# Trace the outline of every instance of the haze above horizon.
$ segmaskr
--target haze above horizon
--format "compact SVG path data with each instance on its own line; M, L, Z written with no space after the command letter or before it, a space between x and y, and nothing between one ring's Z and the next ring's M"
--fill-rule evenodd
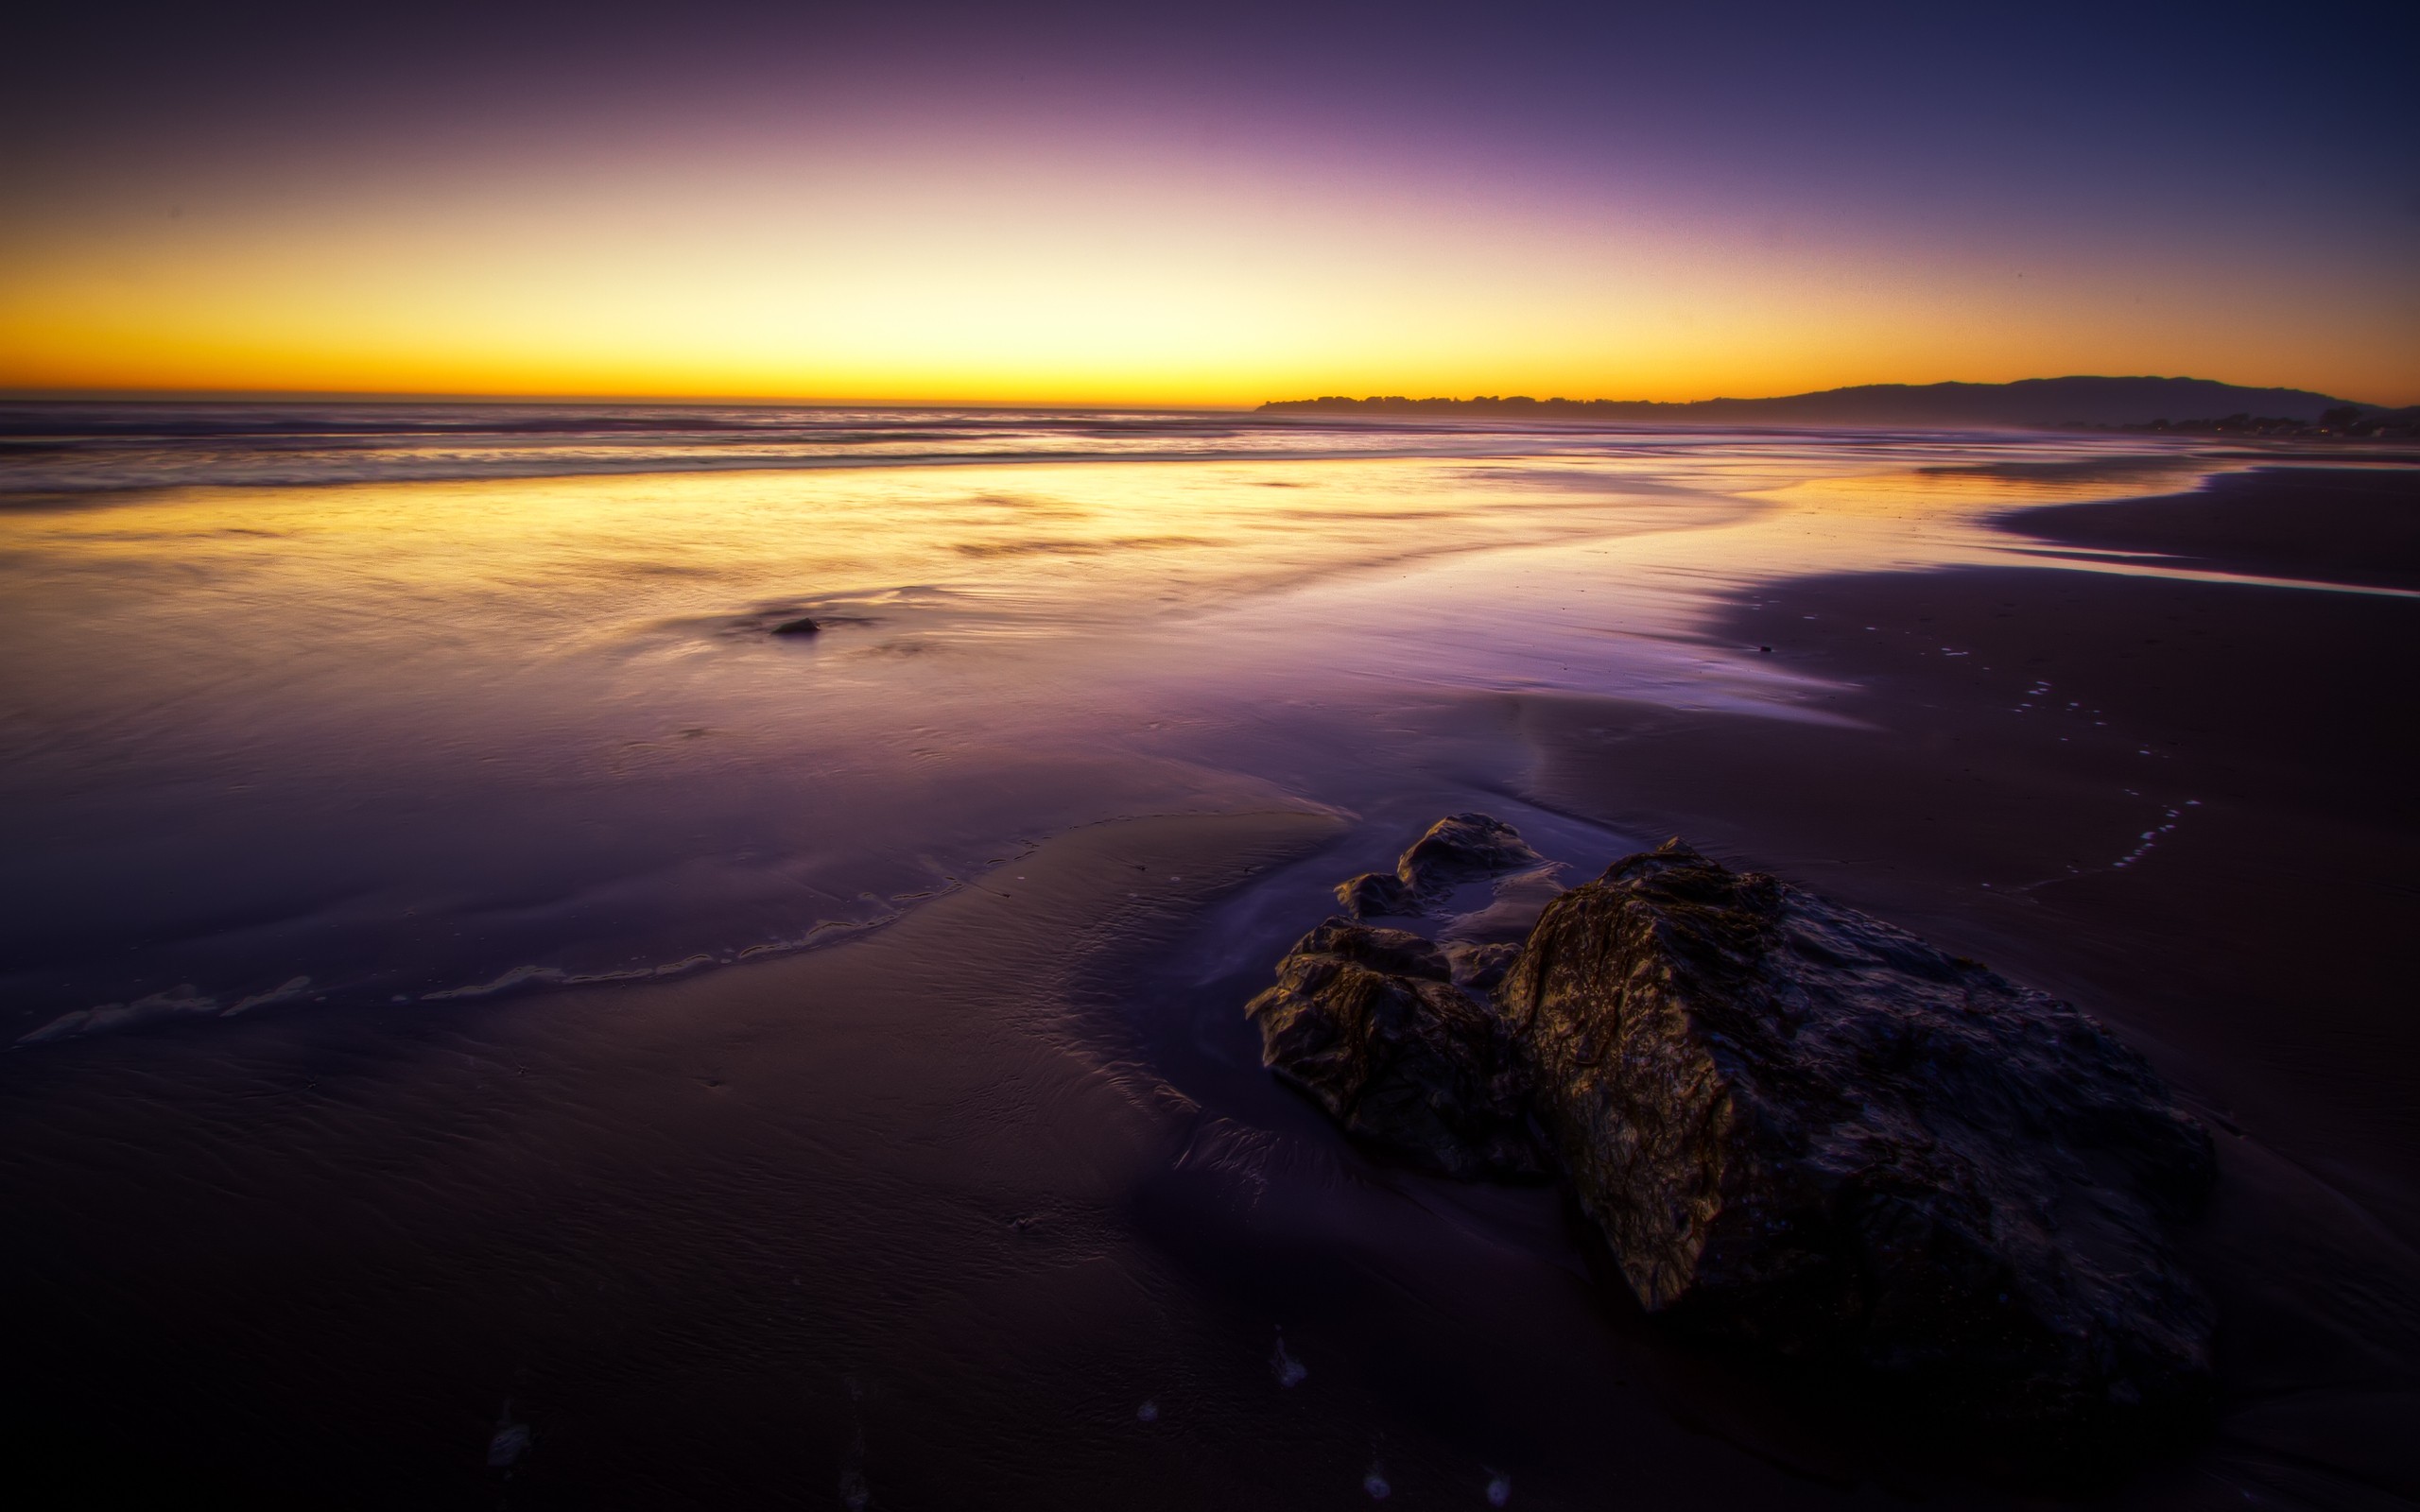
M968 6L516 7L440 5L333 12L280 3L40 15L0 66L0 389L1227 406L1324 393L1512 393L1651 401L1795 394L1852 385L2164 371L2409 405L2420 393L2420 186L2409 169L2420 109L2401 81L2420 28L2411 16L2290 27L2251 8L2039 6L1983 17L1912 7L1229 6L1208 14L1063 3L1010 15Z

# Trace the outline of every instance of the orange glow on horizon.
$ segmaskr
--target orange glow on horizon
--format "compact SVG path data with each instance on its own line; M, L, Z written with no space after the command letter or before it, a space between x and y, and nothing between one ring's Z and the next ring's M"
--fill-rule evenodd
M1859 383L2002 380L2079 372L2171 373L2307 387L2384 404L2420 399L2420 367L2356 291L2310 282L2210 319L2229 269L2147 279L2080 260L2034 259L2028 278L1979 249L1891 247L1837 228L1781 246L1719 215L1649 204L1575 207L1527 191L1436 198L1387 183L1274 180L1233 165L987 164L979 171L910 161L820 171L748 162L703 173L599 162L534 180L526 170L481 181L374 180L343 191L197 194L195 207L56 207L0 232L0 389L65 391L221 391L865 402L1237 406L1331 392L1677 400L1790 393Z

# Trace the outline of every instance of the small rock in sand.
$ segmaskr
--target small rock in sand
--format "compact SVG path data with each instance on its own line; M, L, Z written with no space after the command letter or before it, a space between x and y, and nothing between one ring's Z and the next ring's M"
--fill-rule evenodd
M1451 892L1457 885L1541 864L1544 859L1509 825L1483 814L1466 813L1441 819L1401 854L1394 874L1368 873L1352 879L1335 890L1340 902L1354 918L1414 916Z
M1499 985L1519 957L1521 946L1512 942L1477 943L1452 939L1443 946L1455 984L1474 992L1490 993Z
M1263 1034L1264 1064L1316 1102L1348 1131L1448 1177L1534 1176L1547 1168L1526 1121L1523 1082L1512 1046L1495 1015L1454 985L1446 953L1416 935L1333 919L1305 936L1280 964L1278 984L1257 996L1245 1010Z

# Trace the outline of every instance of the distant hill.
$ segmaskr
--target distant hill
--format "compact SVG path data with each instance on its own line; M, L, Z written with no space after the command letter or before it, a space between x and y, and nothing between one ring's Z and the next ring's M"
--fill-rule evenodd
M1997 384L1869 385L1783 397L1685 402L1540 400L1519 396L1465 399L1341 398L1271 402L1259 407L1262 413L1430 414L1666 422L2040 428L2069 425L2135 426L2248 414L2310 422L2347 401L2296 389L2246 387L2193 378L2074 376Z

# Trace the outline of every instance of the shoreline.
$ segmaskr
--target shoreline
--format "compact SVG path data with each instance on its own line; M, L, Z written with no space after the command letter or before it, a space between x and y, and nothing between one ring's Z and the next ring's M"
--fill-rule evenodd
M2413 717L2392 695L2418 607L2407 600L2066 570L2051 561L1768 580L1733 595L1694 639L1800 678L1808 718L1680 708L1567 690L1406 695L1354 737L1368 797L1351 812L1250 808L1076 825L855 939L674 980L241 1019L60 1042L4 1063L0 1182L18 1222L0 1249L0 1283L52 1303L26 1323L10 1397L34 1479L76 1493L226 1490L269 1505L723 1506L824 1494L856 1472L888 1503L1311 1505L1347 1497L1378 1458L1408 1500L1467 1501L1502 1471L1523 1505L1587 1502L1616 1470L1638 1505L2025 1507L2040 1500L1938 1462L1879 1422L1677 1345L1599 1283L1554 1189L1462 1188L1372 1160L1267 1075L1240 1006L1289 942L1334 907L1326 889L1456 806L1498 812L1579 880L1670 832L1865 909L2085 1006L2152 1057L2212 1119L2224 1165L2219 1202L2187 1241L2222 1310L2221 1427L2212 1440L2089 1498L2096 1505L2174 1509L2420 1495L2383 1432L2420 1393L2418 1130L2399 1099L2420 1028L2400 1022L2393 942L2413 934L2414 896L2396 887L2420 802L2394 785ZM506 1477L480 1463L500 1407L534 1431L527 1464ZM1271 1379L1277 1332L1306 1380ZM2158 500L2079 507L2138 521ZM2290 500L2292 476L2245 483Z
M1783 724L1565 697L1513 700L1539 762L1525 791L1534 801L1650 833L1673 833L1875 913L2079 1004L2151 1056L2220 1135L2220 1201L2192 1238L2195 1263L2221 1304L2221 1425L2217 1438L2186 1460L2145 1471L2154 1505L2208 1472L2293 1497L2420 1496L2420 1478L2371 1426L2394 1420L2420 1392L2420 1139L2408 1091L2420 1048L2397 942L2420 936L2420 899L2405 878L2420 818L2400 766L2420 733L2420 713L2394 692L2420 614L2410 600L2066 571L2044 565L1787 579L1739 598L1707 636L1754 644L1841 686L1819 703L1854 722ZM2217 494L2044 507L2003 515L2003 528L2071 539L2165 540L2183 556L2236 540L2246 513L2274 522L2312 483L2307 472L2226 477ZM2402 533L2420 513L2420 478L2406 472L2367 491L2376 529ZM2420 567L2409 554L2338 562L2354 580Z
M90 508L116 497L196 488L285 490L386 482L468 483L893 470L1123 461L1135 463L1472 460L1471 441L1497 438L1485 455L1512 457L1565 455L1591 443L1651 443L1662 437L1700 444L1727 436L1749 441L1822 446L1868 440L2061 444L2138 455L2274 455L2236 437L2166 437L2022 425L1681 420L1569 421L1547 417L1273 415L1252 411L774 408L768 413L797 416L795 424L631 428L614 423L522 429L281 424L123 433L95 425L51 438L0 438L0 455L12 464L0 478L0 509ZM228 412L349 410L337 405L199 405ZM535 406L612 422L611 406ZM421 408L478 418L482 405L422 404ZM1002 444L985 451L953 450L982 440ZM2314 443L2286 441L2278 447L2310 453ZM1118 449L1157 438L1151 449ZM25 406L76 412L79 405Z

